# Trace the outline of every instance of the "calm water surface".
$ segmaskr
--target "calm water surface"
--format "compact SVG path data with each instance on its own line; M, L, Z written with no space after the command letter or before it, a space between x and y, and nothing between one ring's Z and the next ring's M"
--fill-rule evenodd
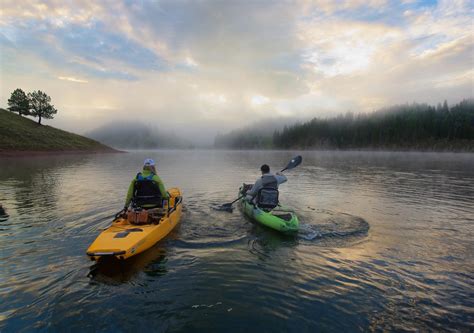
M281 202L295 209L302 221L301 232L295 237L285 237L252 223L236 209L232 214L212 210L209 206L234 200L240 183L255 181L261 163L268 163L275 169L283 167L296 152L157 151L149 152L140 151L127 154L37 157L0 159L0 200L10 217L0 217L0 331L146 331L169 332L195 331L246 332L384 331L442 330L472 332L474 328L474 161L473 154L439 154L332 152L303 152L303 165L287 173L289 182L281 186ZM85 251L101 230L109 225L115 212L121 209L129 183L147 156L157 160L159 172L166 185L181 187L185 200L181 225L150 250L123 264L107 262L97 266L86 257Z

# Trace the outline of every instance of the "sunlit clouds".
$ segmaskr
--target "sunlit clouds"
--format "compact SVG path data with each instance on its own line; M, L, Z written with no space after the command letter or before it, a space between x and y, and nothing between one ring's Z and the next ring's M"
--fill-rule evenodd
M375 63L375 58L378 54L383 53L399 38L402 33L396 29L381 24L367 23L363 23L348 21L335 20L327 22L312 22L304 24L299 27L300 37L304 44L307 45L307 51L303 54L306 62L310 64L309 68L325 77L331 77L339 75L351 75L355 73L362 73ZM340 28L344 25L344 29Z
M46 1L40 2L2 1L0 16L0 63L1 67L0 106L4 107L11 92L16 88L47 91L59 111L50 124L78 132L84 132L113 120L156 121L157 125L174 129L193 128L185 133L210 138L217 132L237 128L268 117L287 117L289 121L321 115L325 116L349 111L368 112L383 106L414 101L436 103L447 99L451 104L473 95L473 4L469 1L291 1L247 1L162 1L72 1Z
M256 96L252 96L251 101L252 106L258 107L266 104L269 102L269 98L268 98L264 96L258 95L254 95Z
M86 83L89 81L85 80L84 80L72 77L58 76L57 78L60 80L68 81L78 83Z

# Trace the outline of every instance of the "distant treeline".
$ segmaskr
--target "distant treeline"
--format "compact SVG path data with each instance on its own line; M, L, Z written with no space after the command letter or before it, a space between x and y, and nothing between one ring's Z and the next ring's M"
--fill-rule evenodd
M262 134L256 129L249 129L235 130L227 134L219 134L215 137L214 144L215 149L216 148L247 149L270 149L274 147L273 139L271 134Z
M276 130L271 138L259 136L257 132L235 131L215 138L215 147L239 149L266 148L286 149L290 148L309 149L401 149L456 150L474 150L474 99L467 99L450 108L446 102L435 107L425 104L410 104L394 106L368 114L355 114L349 113L333 118L315 118L307 122L284 127L281 131Z

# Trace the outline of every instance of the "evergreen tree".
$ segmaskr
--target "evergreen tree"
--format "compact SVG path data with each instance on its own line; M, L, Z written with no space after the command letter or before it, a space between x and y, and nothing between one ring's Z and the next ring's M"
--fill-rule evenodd
M51 103L50 105L51 99L47 94L43 92L38 90L28 94L29 101L30 105L31 113L34 117L38 117L38 124L41 124L41 119L44 118L49 119L53 119L53 115L57 113L57 111Z
M29 102L28 98L26 94L23 90L18 88L13 91L10 98L8 100L8 106L9 104L8 110L12 112L17 112L20 116L23 115L29 115Z
M364 148L413 149L428 149L444 147L448 148L463 145L467 148L474 147L474 99L467 99L449 108L447 101L437 107L424 104L405 104L383 109L370 114L362 114L354 115L350 113L331 118L315 118L307 122L294 124L268 134L263 134L252 131L234 131L228 134L221 135L216 138L216 146L220 147L245 149L270 147L287 149L292 148L332 148L345 149Z
M443 111L445 112L449 112L449 108L447 102L447 100L445 100L443 104Z

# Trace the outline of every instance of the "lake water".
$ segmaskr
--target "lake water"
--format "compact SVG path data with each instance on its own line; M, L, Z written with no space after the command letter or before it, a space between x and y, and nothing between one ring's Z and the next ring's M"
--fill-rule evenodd
M267 163L274 169L281 169L296 152L252 151L141 151L124 154L0 158L0 200L10 217L0 217L0 331L72 331L243 332L385 331L441 330L473 332L474 325L474 154L335 152L299 152L303 157L302 166L287 172L288 182L280 187L280 201L298 213L302 222L300 233L294 237L287 237L252 223L237 208L232 214L211 209L212 204L230 202L235 198L241 182L252 182L258 177L260 164ZM146 157L157 159L159 173L167 187L180 187L185 195L181 224L166 238L151 249L125 263L105 263L98 266L87 258L85 251L101 230L109 225L114 214L123 207L126 189Z

